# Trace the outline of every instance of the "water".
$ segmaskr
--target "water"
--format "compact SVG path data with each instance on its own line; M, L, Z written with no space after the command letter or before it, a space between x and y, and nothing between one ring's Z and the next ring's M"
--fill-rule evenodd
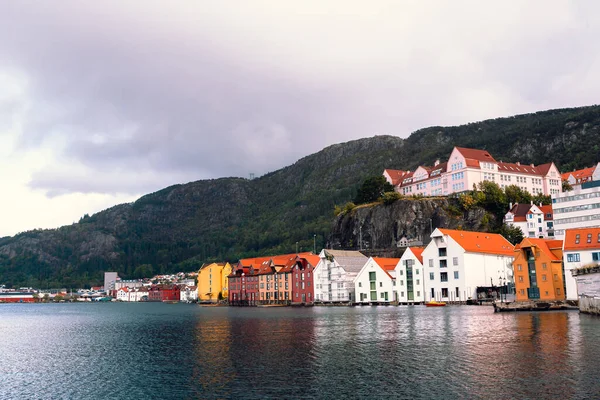
M600 398L600 382L596 374L600 361L600 318L569 312L494 314L490 307L451 307L428 309L423 307L289 308L212 308L181 304L112 303L108 304L0 304L0 399L87 399L338 398L466 398L471 399L488 398Z

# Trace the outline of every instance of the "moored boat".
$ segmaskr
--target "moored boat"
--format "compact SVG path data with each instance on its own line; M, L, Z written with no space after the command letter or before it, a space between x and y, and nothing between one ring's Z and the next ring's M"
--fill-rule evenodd
M426 302L425 305L427 307L441 307L446 306L446 303L444 302L439 302L434 300L432 301Z

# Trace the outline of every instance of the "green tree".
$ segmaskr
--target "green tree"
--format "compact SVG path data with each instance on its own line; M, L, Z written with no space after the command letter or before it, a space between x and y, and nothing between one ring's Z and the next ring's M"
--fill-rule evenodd
M373 177L367 178L359 189L354 202L356 204L362 204L376 201L382 197L385 192L391 192L394 190L392 185L382 176L375 176Z
M562 181L562 190L563 192L568 191L574 190L571 184L568 181L564 180L566 181Z
M478 204L491 213L496 217L496 221L503 221L503 219L508 207L508 203L506 199L506 195L496 182L484 181L478 184L478 188L481 196L478 200Z
M522 204L528 204L532 200L532 196L529 192L522 189L516 185L509 185L504 189L506 197L506 202L515 204L517 203Z
M503 224L499 231L500 234L508 240L511 244L515 245L521 242L524 238L523 232L520 228L516 226Z
M543 193L540 193L532 197L532 201L537 205L541 204L544 205L548 205L552 204L551 196L542 194Z
M394 191L390 192L385 192L383 195L383 200L384 204L388 205L393 203L398 200L401 199L402 196L398 193Z

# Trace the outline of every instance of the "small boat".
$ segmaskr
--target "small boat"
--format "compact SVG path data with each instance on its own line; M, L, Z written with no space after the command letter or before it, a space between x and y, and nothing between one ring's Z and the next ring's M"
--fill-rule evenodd
M427 307L442 307L446 306L446 303L444 302L439 302L434 300L432 301L426 302L425 305Z

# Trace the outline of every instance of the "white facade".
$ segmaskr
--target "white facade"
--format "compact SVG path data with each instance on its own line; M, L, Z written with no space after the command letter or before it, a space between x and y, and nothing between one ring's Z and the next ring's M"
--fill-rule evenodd
M184 286L180 291L180 301L183 302L194 302L198 300L198 288L195 286Z
M592 265L600 265L600 229L597 228L593 229L572 229L567 231L563 247L563 262L564 268L566 296L567 300L574 300L578 299L577 282L575 278L572 274L572 270L574 269Z
M354 293L355 302L360 304L379 303L390 303L396 300L395 293L395 280L390 272L384 270L371 256L367 261L354 280L355 295Z
M425 301L436 300L440 301L461 302L477 298L477 288L502 285L505 278L507 283L513 283L512 263L514 259L514 255L500 254L480 253L472 251L468 251L452 237L437 229L431 234L432 240L422 253L425 275ZM494 234L478 233L482 241ZM465 235L474 233L465 231ZM471 237L464 239L471 241Z
M396 267L396 286L398 303L423 303L425 300L425 272L420 258L414 253L417 251L412 248L407 248Z
M578 189L552 196L554 219L555 239L564 239L566 229L600 227L600 186L586 189Z
M354 302L354 280L368 259L358 251L324 250L319 254L320 260L314 270L315 302Z
M538 206L533 204L529 205L517 204L504 216L504 223L508 225L520 228L524 237L537 238L554 238L553 214L551 210L551 206ZM523 215L518 215L518 213L523 211L524 208L529 210Z

